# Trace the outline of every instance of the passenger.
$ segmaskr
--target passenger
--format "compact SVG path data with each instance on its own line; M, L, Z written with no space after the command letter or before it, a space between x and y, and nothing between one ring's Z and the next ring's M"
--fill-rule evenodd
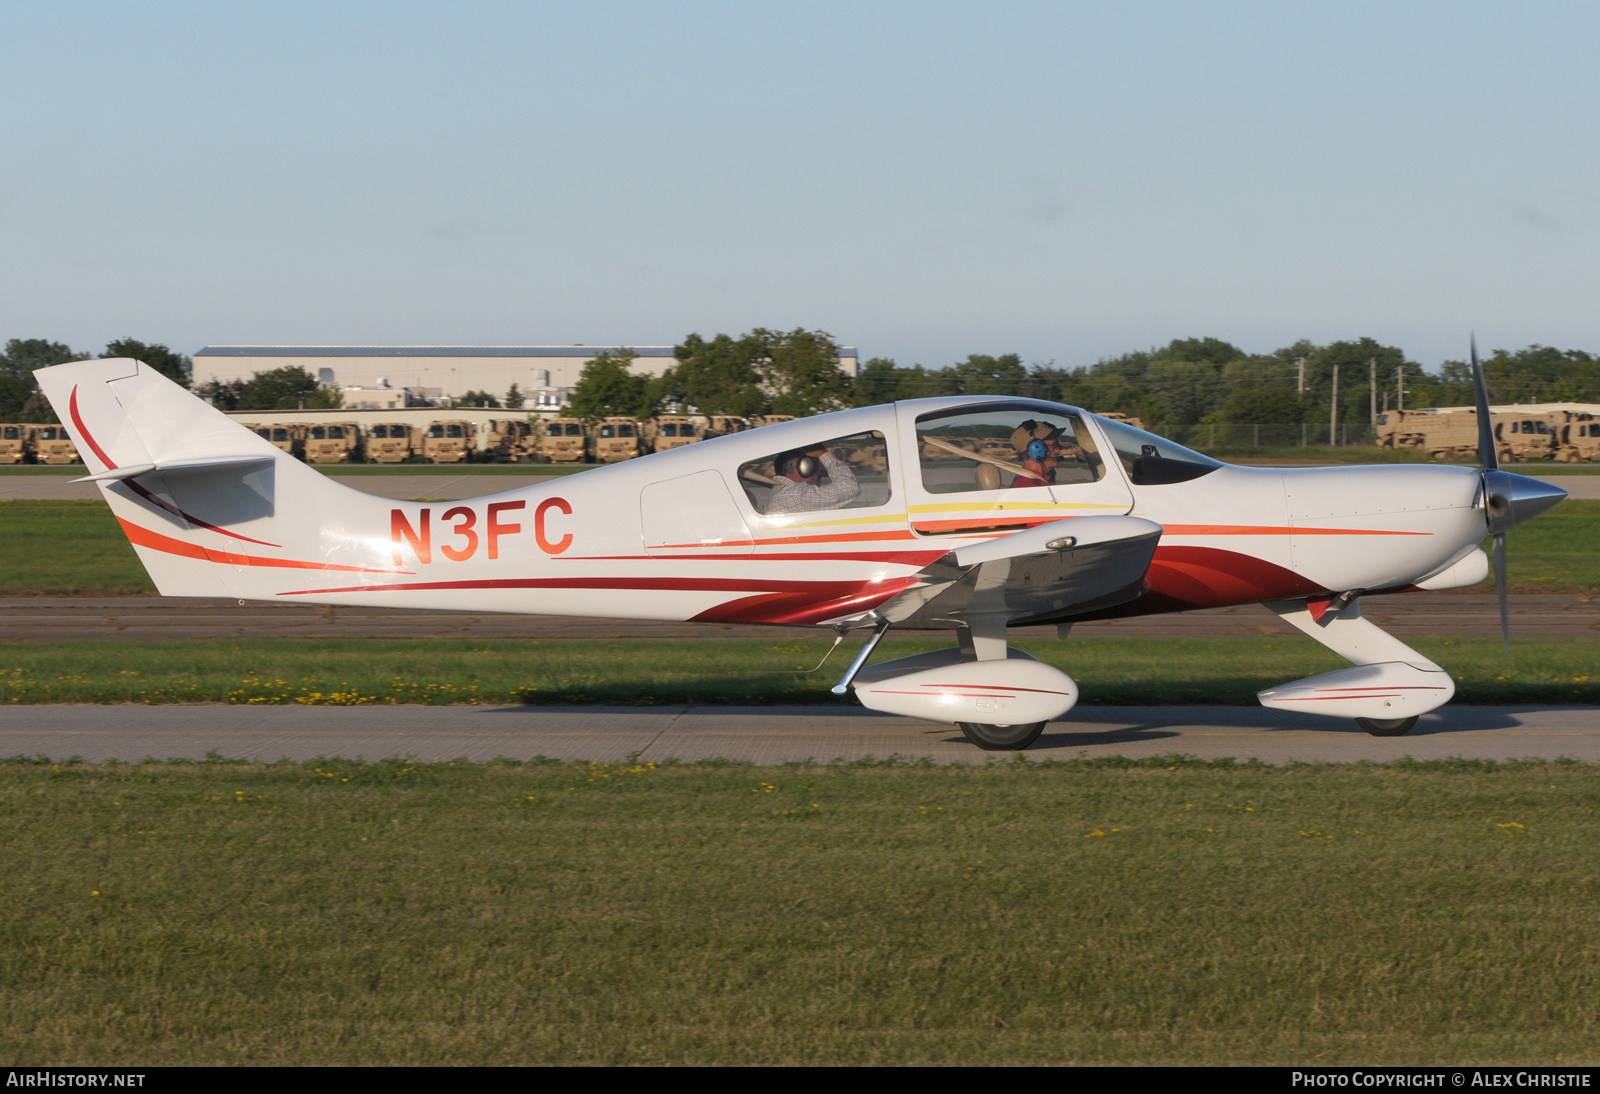
M850 468L837 454L819 446L805 451L792 451L779 456L776 462L777 477L765 508L766 514L821 511L839 508L861 495L861 488ZM831 481L826 487L820 484L821 473L825 468Z

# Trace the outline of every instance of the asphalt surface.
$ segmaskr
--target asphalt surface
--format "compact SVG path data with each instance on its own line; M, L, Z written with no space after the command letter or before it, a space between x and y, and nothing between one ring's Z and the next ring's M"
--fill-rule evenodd
M463 638L787 638L817 630L704 623L659 623L600 619L249 602L221 599L137 597L0 597L0 641L127 640L254 638L458 637ZM1361 604L1365 615L1398 637L1499 637L1498 602L1492 593L1454 591L1366 597ZM1300 634L1258 604L1177 614L1078 624L1073 639L1293 636ZM1510 598L1513 636L1531 638L1600 637L1600 602L1569 594L1513 594ZM1054 637L1055 627L1012 628L1013 638ZM936 634L948 637L948 632L895 631L896 635Z
M1011 755L979 751L953 727L841 707L693 708L368 707L362 708L199 706L13 706L0 708L0 755L88 760L203 759L208 755L251 760L406 757L426 762L535 758L601 762L723 759L758 764L895 759L979 764ZM1026 756L1032 760L1109 756L1144 757L1176 754L1268 762L1386 762L1401 759L1570 759L1600 763L1600 713L1591 707L1455 707L1426 716L1408 736L1374 739L1348 722L1251 707L1084 707L1051 725Z
M329 476L337 482L371 494L403 500L454 500L501 492L532 484L554 481L560 476L501 474L469 474L456 476L388 474ZM45 499L98 499L101 495L94 483L73 483L67 475L0 475L0 500ZM1582 500L1600 500L1600 475L1553 475L1543 480L1567 491L1571 498Z

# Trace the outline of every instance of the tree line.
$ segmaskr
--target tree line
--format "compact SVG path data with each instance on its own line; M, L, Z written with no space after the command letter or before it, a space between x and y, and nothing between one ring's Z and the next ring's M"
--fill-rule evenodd
M974 355L947 367L903 366L889 358L869 358L853 379L837 370L838 345L823 331L755 331L736 337L691 335L675 348L675 364L660 378L637 376L628 369L633 356L626 350L593 358L571 397L573 413L590 418L617 415L645 417L665 410L694 408L705 414L805 414L932 396L993 395L1027 397L1136 416L1156 430L1211 424L1367 424L1371 410L1469 405L1473 402L1470 366L1465 360L1446 361L1437 372L1429 372L1399 349L1366 337L1320 345L1303 340L1265 354L1251 354L1226 341L1210 337L1174 340L1165 346L1103 359L1091 365L1060 369L1054 362L1025 365L1019 354ZM1495 350L1483 362L1492 400L1497 403L1600 402L1600 359L1585 352L1534 345L1518 351Z
M65 344L44 339L13 339L8 341L0 358L0 421L54 423L57 419L41 392L32 374L34 370L58 364L98 357L103 358L128 357L140 360L177 382L189 386L192 375L192 361L188 356L176 353L163 344L142 342L128 337L112 341L97 355L73 350Z
M1467 361L1451 360L1430 373L1399 349L1366 337L1320 345L1305 340L1259 355L1213 337L1191 338L1066 369L1052 362L1025 364L1018 354L974 355L945 367L905 366L882 356L865 361L853 379L838 368L839 344L825 331L755 329L743 335L688 336L674 348L674 363L658 378L632 372L633 353L623 348L591 358L571 396L571 413L589 419L689 410L730 415L792 414L798 416L927 396L993 395L1029 397L1136 416L1158 431L1207 424L1366 424L1373 402L1383 409L1470 405L1474 398ZM1516 351L1495 350L1483 361L1492 402L1600 402L1600 359L1583 351L1533 345ZM318 409L340 406L340 393L298 366L285 366L244 379L207 384L198 392L226 410ZM44 339L11 339L0 359L0 421L54 421L31 370L92 356ZM192 381L192 361L164 345L125 338L109 343L99 357L135 357L185 386ZM521 408L523 393L514 385L502 398L483 391L466 392L456 405Z

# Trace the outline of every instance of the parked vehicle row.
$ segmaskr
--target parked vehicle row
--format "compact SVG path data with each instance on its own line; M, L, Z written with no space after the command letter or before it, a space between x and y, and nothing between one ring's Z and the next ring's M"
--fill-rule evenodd
M21 463L56 465L79 464L83 462L67 429L57 424L19 423L0 423L0 465Z
M395 422L362 425L354 421L305 423L241 423L281 449L313 464L420 462L446 464L480 460L493 462L614 463L651 453L792 418L781 414L754 419L729 416L662 415L643 421L628 417L608 417L591 424L570 416L547 419L492 419L486 422L443 420L422 424Z
M1550 459L1561 462L1600 461L1600 407L1546 406L1497 408L1490 410L1499 458L1502 462ZM1386 412L1378 416L1377 443L1384 448L1420 447L1439 459L1475 459L1478 443L1477 412L1472 408L1428 408L1420 410Z
M484 424L465 420L443 420L419 424L400 422L364 424L356 422L240 423L283 451L312 464L389 464L419 462L449 464L478 460L498 462L613 463L791 419L789 415L772 415L750 419L732 416L660 415L643 421L628 417L607 417L592 425L575 418L491 420ZM0 464L82 464L67 428L58 424L0 423Z

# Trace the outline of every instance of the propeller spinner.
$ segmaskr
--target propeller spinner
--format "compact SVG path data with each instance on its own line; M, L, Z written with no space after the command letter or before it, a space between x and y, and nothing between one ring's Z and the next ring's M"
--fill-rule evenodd
M1489 404L1485 378L1473 337L1470 345L1479 439L1478 452L1483 484L1482 490L1488 535L1493 536L1492 562L1497 588L1504 644L1508 666L1510 662L1506 543L1505 534L1509 529L1542 513L1567 496L1566 491L1540 480L1499 470L1498 450Z

